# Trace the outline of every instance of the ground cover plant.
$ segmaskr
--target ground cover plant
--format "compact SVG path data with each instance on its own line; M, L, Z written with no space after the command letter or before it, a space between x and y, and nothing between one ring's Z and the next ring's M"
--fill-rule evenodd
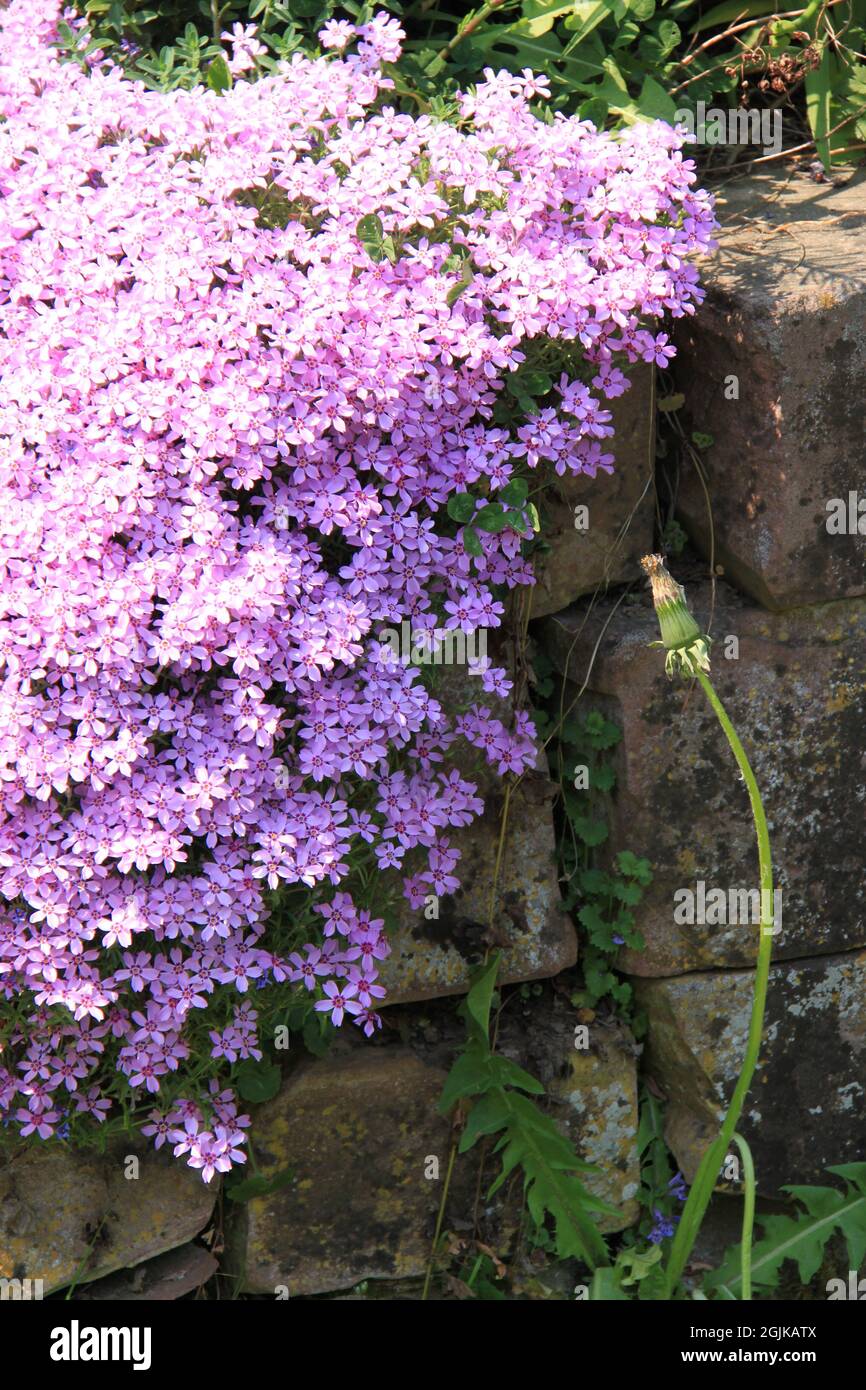
M387 67L399 58L403 31L391 16L324 27L321 58L300 55L247 81L252 35L234 35L210 85L149 91L95 51L64 59L56 0L18 0L0 15L0 339L2 471L2 823L0 827L0 1112L9 1138L89 1143L136 1125L210 1179L244 1161L247 1121L239 1103L267 1098L280 1083L272 1045L278 1027L303 1035L314 1049L334 1024L375 1032L392 892L415 907L458 886L460 865L449 834L482 810L466 749L513 779L538 756L531 717L518 708L508 728L484 701L509 692L507 671L482 661L471 706L450 715L382 634L407 618L422 648L449 634L499 626L511 595L530 585L538 463L604 478L614 464L606 400L626 390L630 363L669 360L673 350L657 319L692 312L701 294L690 258L710 245L714 215L672 128L652 121L613 135L563 115L543 120L544 83L493 72L459 103L458 121L396 112Z

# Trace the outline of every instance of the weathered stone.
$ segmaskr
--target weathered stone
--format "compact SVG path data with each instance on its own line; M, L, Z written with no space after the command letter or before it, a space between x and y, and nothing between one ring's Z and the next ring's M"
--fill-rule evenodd
M89 1284L76 1293L77 1301L174 1301L196 1291L209 1281L218 1270L218 1262L210 1252L202 1247L189 1243L184 1246L167 1252L132 1269L126 1269Z
M828 1165L861 1160L866 1146L866 1109L863 1104L866 1051L866 952L854 952L843 955L776 964L771 972L762 1056L739 1127L754 1155L759 1190L772 1197L784 1184L826 1182L824 1171ZM731 1096L742 1063L749 1024L754 977L751 971L699 973L678 978L636 981L636 998L647 1012L649 1028L645 1068L667 1094L666 1137L688 1182L693 1179L702 1155L718 1131L718 1121Z
M787 174L755 176L727 185L718 209L723 225L718 253L701 271L709 293L697 316L679 321L676 373L693 429L711 434L715 441L704 457L713 518L711 534L705 490L695 469L684 469L678 488L678 514L695 541L709 555L713 535L715 557L739 586L772 609L866 593L866 494L863 490L866 430L866 171L859 171L841 187L816 184ZM827 503L859 489L864 502L858 534L829 534ZM726 399L726 394L732 375L738 379L738 399Z
M23 1148L0 1166L0 1277L42 1279L46 1294L73 1281L89 1281L127 1266L132 1266L186 1243L205 1226L214 1205L216 1184L206 1186L199 1175L165 1152L157 1153L137 1142L126 1140L113 1143L105 1155L68 1151L57 1147ZM126 1178L130 1154L139 1159L138 1178Z
M782 929L774 943L775 959L833 952L866 945L866 885L862 873L862 809L866 795L866 770L860 750L866 710L866 600L852 600L774 615L746 604L725 585L718 584L713 618L712 678L751 759L767 812L782 910ZM676 924L677 892L703 884L724 893L757 889L757 856L747 794L723 734L701 691L666 679L662 652L647 645L658 638L658 627L647 593L614 609L609 601L595 605L589 617L580 605L545 624L543 639L549 652L579 687L590 674L586 700L596 699L625 730L617 756L618 785L612 807L611 851L628 848L652 861L654 880L638 910L638 924L646 941L645 952L623 951L620 967L636 975L667 975L690 970L752 964L757 946L757 928L749 921L702 925ZM701 625L709 622L711 599L708 585L690 581L680 566L691 607Z
M639 558L651 545L654 520L654 497L652 485L654 450L653 382L652 368L641 365L633 369L631 390L605 405L611 410L615 434L605 450L615 455L615 472L611 475L601 473L594 479L582 475L558 477L551 469L545 475L546 486L540 500L543 540L551 547L534 560L537 581L532 593L531 617L551 615L583 595L639 576ZM575 507L586 506L589 520L587 529L575 529Z
M463 992L489 944L503 947L502 981L511 982L550 976L574 964L578 950L574 928L562 909L555 860L555 843L551 804L553 789L546 777L534 772L525 776L510 803L498 881L492 929L488 929L492 883L497 856L503 799L502 788L485 793L485 813L469 826L454 830L448 838L463 854L456 870L462 885L455 894L414 912L407 905L396 928L390 934L392 951L380 971L391 1004ZM430 921L424 916L426 911L438 911L438 918Z
M366 1279L406 1280L421 1276L427 1268L452 1138L450 1122L436 1110L446 1075L465 1037L465 1027L452 1008L435 1002L428 1013L409 1008L396 1011L393 1021L404 1041L384 1034L371 1043L359 1038L336 1039L334 1054L321 1061L300 1064L288 1075L278 1096L257 1110L253 1138L258 1167L266 1176L291 1168L294 1181L269 1196L252 1199L243 1209L246 1226L236 1241L232 1260L249 1292L275 1295L284 1288L290 1297L347 1289ZM588 1049L575 1049L576 1011L547 986L541 999L513 999L500 1015L497 1050L537 1076L547 1090L551 1111L581 1156L601 1170L585 1180L590 1189L620 1209L620 1216L600 1223L606 1231L622 1229L636 1218L634 1198L638 1186L636 1067L634 1044L621 1024L591 1024ZM483 1238L507 1252L521 1218L520 1184L489 1202L477 1203L481 1144L456 1159L449 1189L445 1230L470 1232L480 1227ZM489 1155L481 1174L484 1194L499 1169ZM431 1158L438 1159L438 1177L429 1176Z
M582 1027L577 1012L562 996L551 992L550 996L537 1000L516 1015L512 1006L504 1011L500 1021L498 1050L527 1068L545 1087L552 1114L583 1159L600 1170L582 1179L591 1192L619 1209L619 1217L603 1217L598 1225L605 1232L619 1231L634 1223L639 1213L636 1199L640 1178L638 1150L637 1048L626 1027L618 1021L597 1019Z
M355 1054L301 1066L287 1080L280 1094L258 1112L254 1141L260 1169L266 1174L290 1167L296 1176L291 1186L249 1202L244 1281L250 1292L274 1294L284 1286L290 1297L346 1288L366 1278L406 1278L422 1273L428 1261L450 1146L449 1122L435 1110L446 1072L425 1064L403 1049L362 1047ZM429 1155L439 1158L439 1180L424 1177Z

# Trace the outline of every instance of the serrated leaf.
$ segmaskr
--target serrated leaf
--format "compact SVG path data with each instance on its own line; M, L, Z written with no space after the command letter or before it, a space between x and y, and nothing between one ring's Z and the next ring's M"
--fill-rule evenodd
M483 1096L473 1104L457 1149L461 1154L467 1152L477 1141L480 1137L497 1132L507 1124L510 1112L505 1094L501 1089L497 1088Z
M469 1046L458 1055L446 1079L438 1105L440 1113L447 1113L459 1099L480 1095L487 1091L492 1083L489 1067L489 1054L480 1048L476 1039L475 1044Z
M606 822L587 816L571 817L571 822L576 834L590 848L600 845L608 838L609 830Z
M534 1077L508 1058L496 1055L491 1058L490 1068L495 1084L499 1086L512 1086L536 1095L544 1095L544 1086Z
M786 1188L805 1208L792 1216L767 1216L759 1219L765 1233L752 1249L752 1282L755 1287L773 1288L777 1285L782 1265L787 1260L795 1260L802 1283L808 1283L821 1266L826 1245L836 1231L846 1238L851 1269L859 1269L866 1251L866 1163L856 1163L827 1169L845 1179L846 1191L828 1187L791 1186ZM712 1291L723 1288L735 1297L741 1297L740 1245L736 1245L728 1251L720 1267L705 1279L705 1289Z

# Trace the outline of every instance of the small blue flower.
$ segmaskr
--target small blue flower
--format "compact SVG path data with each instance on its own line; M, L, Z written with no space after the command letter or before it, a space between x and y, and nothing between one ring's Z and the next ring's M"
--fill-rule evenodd
M667 1186L670 1193L680 1201L684 1202L687 1197L688 1190L682 1173L678 1171L669 1181Z
M667 1218L659 1209L654 1208L655 1224L648 1236L649 1243L658 1244L664 1239L673 1236L679 1217Z

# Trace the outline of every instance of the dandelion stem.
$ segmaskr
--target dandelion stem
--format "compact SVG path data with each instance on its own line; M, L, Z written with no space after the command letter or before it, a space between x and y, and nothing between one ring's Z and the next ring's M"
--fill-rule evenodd
M773 938L773 886L771 852L765 812L755 776L738 736L715 690L702 669L696 669L695 673L725 733L747 786L756 832L760 867L761 907L760 933L751 1016L744 1061L729 1107L716 1140L705 1154L689 1194L673 1243L665 1274L665 1298L671 1298L691 1253L725 1156L735 1131L757 1066L762 1038Z
M744 1174L744 1204L741 1246L741 1272L742 1300L751 1301L751 1254L756 1192L756 1185L754 1165L750 1149L746 1141L739 1133L735 1133L733 1138L739 1149L743 1160Z

